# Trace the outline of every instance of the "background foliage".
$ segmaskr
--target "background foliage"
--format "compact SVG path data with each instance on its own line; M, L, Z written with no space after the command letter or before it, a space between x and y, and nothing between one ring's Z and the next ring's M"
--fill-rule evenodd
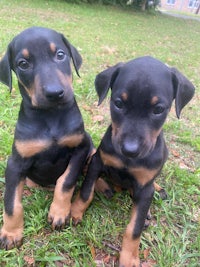
M113 6L119 5L123 7L129 8L143 9L143 11L146 9L155 8L158 4L159 6L160 0L74 0L76 1L70 0L64 0L67 2L80 4L81 3L96 4L111 5L115 5Z

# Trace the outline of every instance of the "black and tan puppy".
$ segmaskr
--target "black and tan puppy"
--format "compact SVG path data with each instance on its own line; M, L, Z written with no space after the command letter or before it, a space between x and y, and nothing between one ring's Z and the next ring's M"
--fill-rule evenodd
M48 220L52 225L52 229L62 229L70 216L71 200L78 177L92 149L92 143L90 138L84 129L82 117L74 97L72 85L72 73L70 65L71 59L75 68L77 74L82 62L82 58L78 52L63 35L51 29L36 27L32 27L24 31L15 37L9 45L6 53L0 62L0 81L6 84L12 90L12 70L16 74L21 95L22 95L22 101L18 119L16 126L14 139L12 153L8 161L5 175L6 181L4 204L3 226L0 233L0 247L7 249L20 246L22 242L23 232L23 209L21 201L25 179L27 177L36 183L42 186L47 186L51 184L55 184L54 198L49 211Z
M113 183L131 191L134 204L130 221L124 234L119 262L119 267L136 267L140 266L139 253L139 247L141 235L154 192L154 179L160 172L167 158L167 149L162 131L162 127L169 112L174 98L175 99L176 113L178 118L182 109L190 100L194 93L194 88L191 82L176 69L167 67L165 64L151 57L141 57L124 64L120 63L114 66L109 68L97 75L95 83L96 89L99 96L99 105L104 99L109 89L112 89L110 107L112 123L107 130L96 153L91 160L86 178L83 184L80 192L72 205L72 216L76 222L81 221L84 211L92 201L95 181L102 171L111 179Z

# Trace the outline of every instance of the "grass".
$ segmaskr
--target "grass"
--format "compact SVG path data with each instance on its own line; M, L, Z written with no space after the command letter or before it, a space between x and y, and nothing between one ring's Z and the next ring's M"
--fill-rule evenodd
M120 9L116 7L88 5L78 5L70 4L65 1L39 1L17 0L9 1L1 0L0 19L1 38L0 47L0 56L4 53L10 40L23 29L35 25L49 27L61 32L77 47L83 58L83 65L80 71L81 78L74 76L74 85L76 97L83 115L86 127L97 146L110 120L109 116L108 99L99 107L97 107L97 97L93 85L96 74L105 68L120 61L125 61L138 56L151 55L177 68L190 78L196 87L196 93L194 98L181 114L181 120L177 120L173 108L164 127L167 142L170 152L169 159L158 179L159 183L164 186L168 193L168 199L164 201L155 194L152 209L153 218L150 227L143 232L141 247L141 257L149 266L170 267L197 267L200 261L200 215L199 211L200 197L200 134L199 130L200 68L199 62L200 54L200 25L198 21L180 19L164 16L158 13L137 13L133 10ZM25 212L25 219L24 242L21 248L8 251L0 251L0 266L72 266L78 267L97 266L102 258L106 267L114 266L124 230L130 218L131 201L127 193L117 194L109 201L100 194L96 194L94 200L85 215L82 224L75 228L71 225L61 232L52 232L46 220L50 203L52 199L52 192L26 189L24 194L23 201ZM2 223L4 181L4 174L7 158L11 151L14 128L19 108L20 98L15 77L14 88L11 97L6 86L0 84L0 221Z

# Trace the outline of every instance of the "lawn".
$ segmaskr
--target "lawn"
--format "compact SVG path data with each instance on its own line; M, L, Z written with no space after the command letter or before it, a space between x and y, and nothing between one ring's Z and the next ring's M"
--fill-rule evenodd
M80 70L80 79L74 72L74 91L85 122L85 127L91 135L96 146L98 145L102 136L110 121L108 98L101 106L97 108L97 97L94 87L94 81L96 74L111 65L143 55L150 55L156 57L169 65L176 67L192 81L196 88L196 94L192 101L184 108L179 121L176 117L173 107L164 127L166 139L169 149L169 158L158 180L168 193L168 200L161 200L156 192L151 210L153 216L150 227L143 232L140 252L143 266L174 267L197 267L200 262L200 118L199 110L200 92L200 22L193 20L185 20L163 15L158 12L141 13L116 7L91 5L78 5L61 1L0 0L0 57L5 53L8 44L14 36L24 29L33 25L52 28L64 34L79 51L83 58L83 64ZM131 203L128 193L117 193L111 200L107 200L102 194L96 194L93 202L87 211L81 224L76 227L70 225L61 232L53 232L47 222L48 209L52 199L52 192L42 190L25 188L23 202L25 213L25 219L24 242L21 248L8 251L0 250L0 266L71 266L80 267L101 266L112 267L117 260L123 233L130 217ZM12 95L4 85L0 83L0 224L2 224L4 181L4 173L7 159L11 151L14 128L19 108L20 97L15 76Z

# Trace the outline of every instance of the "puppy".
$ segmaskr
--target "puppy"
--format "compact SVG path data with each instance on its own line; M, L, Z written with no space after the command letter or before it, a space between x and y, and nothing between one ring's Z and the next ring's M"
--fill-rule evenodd
M75 223L81 221L84 212L89 205L93 197L94 185L96 180L103 171L114 184L130 191L134 203L130 221L124 233L119 261L119 267L140 267L139 251L139 247L141 235L154 193L154 180L161 170L167 158L168 153L162 131L162 127L170 110L173 101L175 98L176 114L179 119L182 108L191 100L194 93L194 87L190 81L182 74L174 68L170 68L158 60L148 56L139 58L130 61L125 64L121 63L109 68L98 74L95 81L95 85L99 98L99 105L104 100L110 87L111 91L110 109L112 121L105 134L96 152L92 158L84 183L72 206L71 212Z
M48 215L48 220L53 229L62 229L68 221L70 216L71 200L77 180L93 148L92 142L89 136L85 131L82 117L74 96L72 84L72 79L71 60L75 68L77 74L82 62L82 58L77 50L62 34L50 29L38 27L33 27L27 29L15 37L8 46L7 52L0 62L0 81L7 85L12 90L12 71L14 71L18 80L18 84L22 99L21 105L15 131L12 153L8 161L5 174L5 189L4 206L3 225L0 232L0 247L7 249L18 247L22 244L24 222L23 217L22 196L25 179L27 176L33 182L42 186L55 185L54 197Z

